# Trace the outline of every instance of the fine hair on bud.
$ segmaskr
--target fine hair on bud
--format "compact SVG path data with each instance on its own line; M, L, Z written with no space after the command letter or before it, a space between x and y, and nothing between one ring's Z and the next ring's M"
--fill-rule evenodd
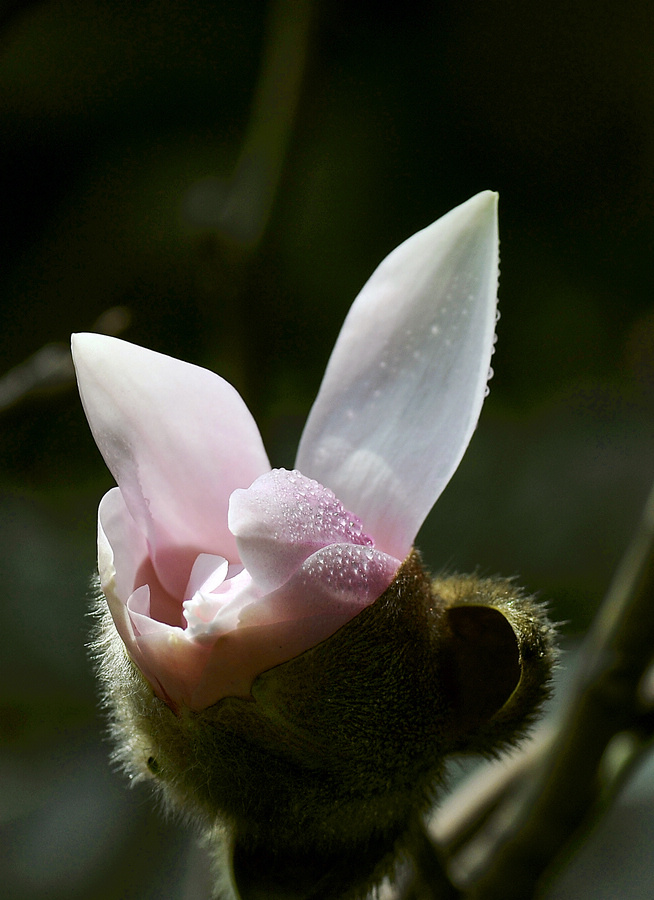
M233 880L241 898L359 898L389 872L404 849L408 850L441 782L446 755L468 750L493 754L522 735L545 697L554 659L553 630L542 607L510 581L455 575L431 580L415 551L408 556L385 593L325 641L298 656L257 676L248 699L227 697L205 710L172 709L162 701L127 655L103 600L97 605L99 622L93 649L116 749L113 756L134 779L150 778L168 805L223 839L217 852L230 863Z

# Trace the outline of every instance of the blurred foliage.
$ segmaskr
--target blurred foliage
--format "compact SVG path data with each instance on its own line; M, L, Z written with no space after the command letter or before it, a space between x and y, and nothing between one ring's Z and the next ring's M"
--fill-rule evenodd
M0 265L0 358L5 372L48 344L90 327L109 307L128 306L130 340L214 368L239 386L260 424L274 465L292 465L296 441L348 305L376 265L399 241L484 187L499 190L501 196L502 282L495 374L480 426L457 475L437 505L418 540L432 566L518 575L549 601L572 633L587 626L643 503L651 478L654 406L654 9L638 2L417 2L408 6L337 0L316 5L307 69L286 164L264 241L253 252L196 220L197 197L211 205L231 178L247 126L265 40L266 4L217 2L217 0L98 0L6 4L0 9L0 109L3 240ZM164 897L143 873L111 883L105 881L107 859L124 861L138 823L153 833L153 818L118 779L110 779L97 736L94 689L85 656L85 595L94 560L95 507L110 483L72 387L30 398L5 412L0 434L0 567L3 577L0 781L14 785L0 823L15 897ZM97 786L91 810L104 810L106 852L93 861L86 843L70 850L86 827L78 815ZM73 835L65 853L78 853L84 876L53 865L65 846L36 854L46 813L52 817L47 827ZM76 759L84 759L75 788L67 788ZM155 838L140 837L158 862ZM164 896L191 897L190 886Z

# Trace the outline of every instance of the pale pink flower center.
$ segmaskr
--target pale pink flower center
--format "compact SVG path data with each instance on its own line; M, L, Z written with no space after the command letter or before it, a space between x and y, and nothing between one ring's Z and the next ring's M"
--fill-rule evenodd
M188 636L199 642L213 641L219 635L238 627L241 612L271 590L276 590L301 568L308 579L317 578L335 590L348 590L365 581L367 565L374 560L374 540L364 532L361 520L346 509L330 489L294 470L275 469L259 478L248 488L234 491L230 499L230 529L236 538L244 565L231 565L220 555L201 553L196 559L184 594L183 611ZM364 555L348 552L348 546L371 548ZM316 552L325 548L329 551L314 559Z

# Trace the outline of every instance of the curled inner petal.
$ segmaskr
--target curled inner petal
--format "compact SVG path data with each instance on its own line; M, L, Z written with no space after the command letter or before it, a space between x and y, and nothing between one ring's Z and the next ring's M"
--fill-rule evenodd
M313 617L326 616L332 620L320 640L327 636L375 600L387 589L400 565L400 560L367 546L338 543L322 548L310 556L285 584L256 602L245 606L239 616L239 626L266 625L287 621L302 636L304 621Z
M186 591L186 596L192 596L198 593L210 593L217 589L224 581L227 575L229 565L227 560L220 556L216 555L203 553L198 555L193 566Z
M284 584L306 559L319 549L334 543L345 543L360 546L373 547L373 539L364 533L360 519L345 508L332 491L297 471L276 469L261 476L246 490L235 490L230 499L228 520L230 529L235 536L240 556L245 566L258 586L267 591L272 591Z
M183 613L187 623L188 636L194 638L206 633L207 629L222 605L211 593L217 589L224 583L228 570L228 561L222 557L210 554L200 554L194 564L186 591L186 595L190 598L183 601Z
M187 589L187 598L182 603L184 617L186 621L185 638L205 644L213 642L220 635L237 627L239 611L246 605L257 599L261 595L254 587L249 573L240 567L230 567L227 561L220 557L207 554L201 554L194 565Z

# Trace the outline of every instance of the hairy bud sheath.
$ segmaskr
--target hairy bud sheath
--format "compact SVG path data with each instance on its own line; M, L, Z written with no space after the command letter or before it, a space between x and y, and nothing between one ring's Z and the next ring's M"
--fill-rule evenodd
M251 699L226 698L204 711L180 710L176 713L158 697L126 654L108 613L103 613L103 631L95 646L98 667L117 745L115 756L134 777L152 777L169 805L208 826L223 825L236 874L273 868L276 876L265 874L266 895L273 897L275 877L285 897L291 883L302 897L302 881L313 886L324 872L329 882L317 896L341 898L355 868L361 869L359 890L369 887L371 871L378 877L432 801L447 753L469 749L492 753L521 733L545 695L553 658L553 631L540 607L508 581L456 576L430 581L414 551L384 594L331 637L297 657L260 675L254 682ZM243 896L260 896L248 887Z

